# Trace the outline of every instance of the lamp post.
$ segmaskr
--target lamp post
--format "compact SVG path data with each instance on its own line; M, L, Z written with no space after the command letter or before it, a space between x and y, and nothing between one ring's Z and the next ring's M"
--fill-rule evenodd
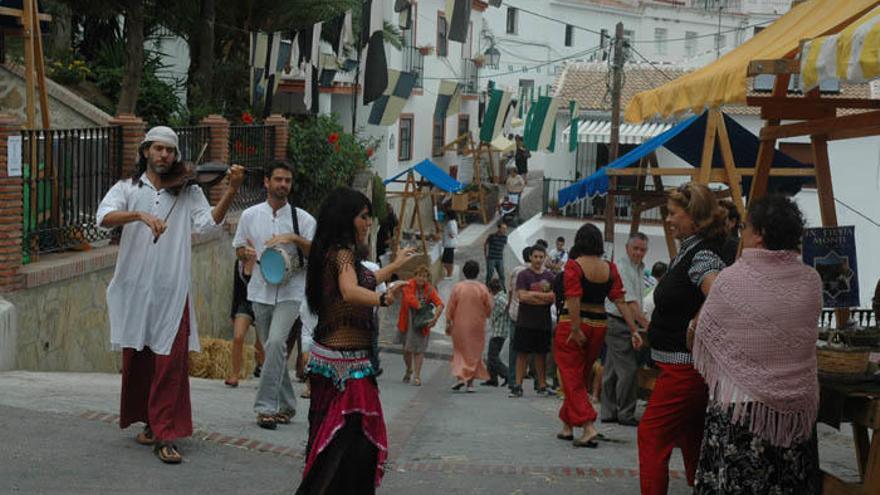
M500 51L495 47L493 43L484 53L486 60L486 65L490 68L497 69L499 64L500 58Z

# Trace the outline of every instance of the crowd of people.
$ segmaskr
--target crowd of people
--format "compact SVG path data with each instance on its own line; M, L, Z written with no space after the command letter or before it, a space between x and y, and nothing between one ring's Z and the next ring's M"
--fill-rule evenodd
M232 370L225 385L236 387L241 373L243 340L251 324L257 331L259 384L253 406L257 426L272 430L289 423L299 410L287 363L295 346L303 369L295 374L307 383L309 433L302 481L297 493L372 493L382 479L388 439L376 379L383 372L378 353L378 309L399 301L397 327L405 368L402 381L418 386L432 332L442 315L452 343L451 384L452 390L475 393L477 381L488 387L506 386L512 400L525 396L524 381L532 379L536 396L561 397L559 439L578 447L597 448L604 437L596 423L637 427L641 493L667 493L672 449L681 449L688 483L699 493L816 493L819 486L815 423L819 401L814 347L821 286L818 274L800 261L799 245L804 226L803 216L791 199L773 195L751 201L746 216L719 201L706 186L688 182L668 194L666 223L680 242L676 255L645 270L648 237L637 231L627 238L625 255L610 261L601 231L588 222L578 230L569 249L563 236L556 239L552 249L541 239L522 251L522 264L505 274L508 225L503 222L484 240L485 284L478 261L466 259L446 303L432 284L429 265L410 266L414 250L401 247L384 267L368 261L368 240L374 216L369 198L347 187L334 190L315 217L289 203L294 174L289 164L278 160L265 169L266 200L242 212L232 244L236 254L231 317L234 325ZM191 301L191 233L218 228L245 175L242 167L231 167L227 190L212 209L198 186L166 187L167 176L180 162L177 136L170 128L150 129L140 147L136 174L114 185L97 209L101 228L124 226L116 270L107 292L112 344L123 352L120 427L145 423L135 440L152 447L162 462L179 463L183 457L174 440L193 434L186 353L199 347ZM268 283L259 265L261 252L281 245L300 268L281 283ZM647 365L660 370L643 416L637 417L638 372ZM446 223L442 261L447 278L452 275L459 227ZM382 221L378 251L385 251L396 222ZM392 281L405 266L413 271L409 280ZM507 364L500 354L507 340Z

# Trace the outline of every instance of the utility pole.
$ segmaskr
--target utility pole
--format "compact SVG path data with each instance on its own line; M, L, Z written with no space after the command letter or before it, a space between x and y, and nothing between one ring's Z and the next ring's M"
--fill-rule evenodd
M623 22L616 25L615 36L613 45L611 98L612 102L609 154L609 164L617 159L619 155L619 141L622 85L625 49L624 30ZM609 190L606 196L605 215L605 241L614 243L615 209L615 200L614 191L616 187L616 177L611 176Z

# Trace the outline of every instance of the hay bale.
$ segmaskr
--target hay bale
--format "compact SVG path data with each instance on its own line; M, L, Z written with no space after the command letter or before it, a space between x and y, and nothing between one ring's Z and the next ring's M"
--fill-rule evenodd
M198 353L194 352L189 352L189 376L212 379L227 379L231 370L232 342L227 340L201 337L200 342L202 351ZM247 378L254 366L254 349L252 345L245 344L243 351L243 360L239 378Z

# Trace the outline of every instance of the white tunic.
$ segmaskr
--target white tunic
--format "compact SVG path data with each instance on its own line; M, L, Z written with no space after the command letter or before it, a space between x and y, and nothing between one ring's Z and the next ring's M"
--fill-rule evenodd
M259 259L265 249L265 243L277 234L288 234L294 232L291 210L291 206L287 204L275 212L267 201L245 209L241 215L233 242L233 248L247 246L248 240L252 243ZM248 286L247 297L249 301L272 305L285 301L300 301L304 299L306 268L294 273L288 283L282 286L267 283L259 269L254 270ZM296 208L300 236L309 241L313 239L317 225L316 220L305 210Z
M199 186L194 185L180 192L180 197L166 223L166 230L154 245L151 229L141 221L124 224L114 275L107 290L112 349L131 348L141 350L148 346L155 354L168 355L175 339L188 295L190 295L189 314L190 329L189 350L200 351L193 301L191 297L191 233L204 233L219 227L214 222L210 205ZM174 204L175 196L163 189L158 191L144 174L141 187L129 180L120 181L114 185L100 203L97 214L97 224L101 225L106 214L117 211L145 211L163 220Z

